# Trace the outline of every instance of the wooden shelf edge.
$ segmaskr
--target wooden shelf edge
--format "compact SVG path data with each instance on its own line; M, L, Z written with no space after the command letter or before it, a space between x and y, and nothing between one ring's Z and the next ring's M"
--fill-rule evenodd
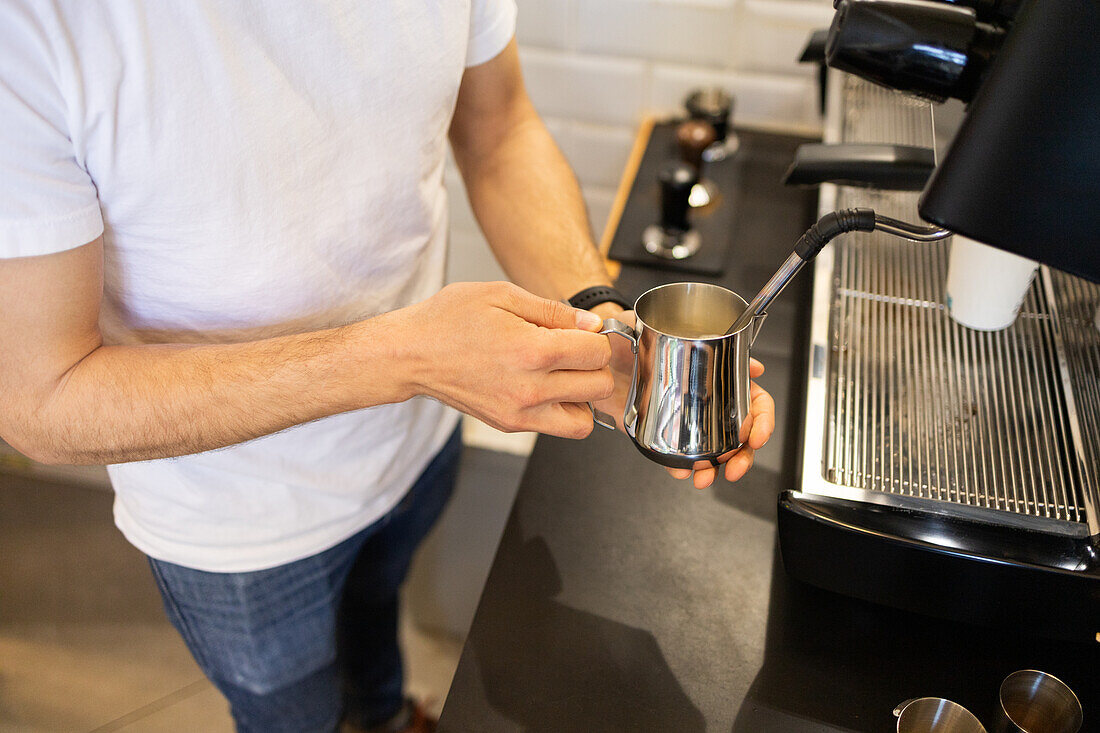
M612 207L599 244L599 249L604 257L606 266L613 281L617 279L621 269L620 263L607 257L608 253L617 230L631 190L655 124L657 120L655 116L647 116L641 123L632 149L621 178Z

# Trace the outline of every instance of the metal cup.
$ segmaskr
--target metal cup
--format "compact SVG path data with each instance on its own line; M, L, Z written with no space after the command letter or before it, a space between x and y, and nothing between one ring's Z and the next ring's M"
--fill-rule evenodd
M987 733L985 729L977 718L964 707L947 699L935 697L927 697L907 700L896 707L893 712L897 720L897 733Z
M1035 670L1021 670L1011 674L1002 682L999 695L1000 703L994 730L998 733L1077 733L1083 723L1083 712L1080 702L1072 690L1060 680L1049 674Z
M701 462L717 466L721 457L739 448L747 438L751 427L749 407L749 349L765 317L762 313L741 330L726 336L725 332L748 305L737 294L716 285L687 282L658 286L641 295L633 306L638 321L634 329L612 319L606 320L603 332L629 339L634 355L633 375L622 424L641 453L656 462L669 467L692 468ZM611 427L600 415L596 414L597 423Z

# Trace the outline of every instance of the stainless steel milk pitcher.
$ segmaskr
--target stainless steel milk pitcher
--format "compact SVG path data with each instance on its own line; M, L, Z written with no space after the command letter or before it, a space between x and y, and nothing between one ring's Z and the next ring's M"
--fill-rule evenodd
M612 319L606 319L603 333L625 337L632 345L635 363L623 418L623 427L640 451L650 459L668 467L693 468L699 461L717 466L719 457L738 449L747 438L751 428L748 367L750 347L766 315L760 314L736 333L724 334L748 305L741 297L722 287L704 283L688 282L662 285L640 295L634 307L637 323L634 329ZM597 422L608 428L609 417L594 410Z

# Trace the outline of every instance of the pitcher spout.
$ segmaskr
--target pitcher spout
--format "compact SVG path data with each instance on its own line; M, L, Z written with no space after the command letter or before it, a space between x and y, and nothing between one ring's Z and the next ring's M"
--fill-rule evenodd
M750 345L754 344L756 339L767 316L767 313L758 313L751 318L751 334Z

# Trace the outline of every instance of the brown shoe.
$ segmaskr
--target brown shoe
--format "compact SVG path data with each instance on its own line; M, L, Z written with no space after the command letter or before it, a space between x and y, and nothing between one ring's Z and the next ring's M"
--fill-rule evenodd
M404 706L400 711L387 721L367 728L362 727L346 720L341 724L340 733L435 733L439 721L434 718L417 702L411 699L406 699Z
M404 730L404 733L435 733L438 725L438 719L430 715L423 706L417 702L413 701L411 705L412 709L412 718L408 725Z

